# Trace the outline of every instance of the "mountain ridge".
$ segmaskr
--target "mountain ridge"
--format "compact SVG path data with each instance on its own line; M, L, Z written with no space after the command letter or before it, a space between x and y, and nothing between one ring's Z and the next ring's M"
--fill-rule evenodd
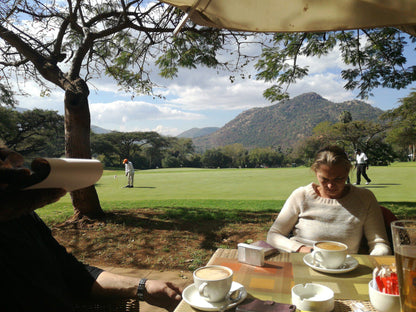
M384 111L365 102L358 100L345 101L340 103L335 103L328 100L316 93L310 92L298 96L266 107L256 108L252 108L242 112L235 118L213 133L192 139L197 151L202 151L209 149L239 143L249 149L259 147L277 147L288 148L298 141L311 135L314 127L324 121L337 122L340 115L343 111L350 111L353 120L367 120L376 121L379 115Z
M220 129L220 127L209 127L197 128L195 127L181 133L182 134L177 135L178 138L191 138L191 139L203 136L208 135Z

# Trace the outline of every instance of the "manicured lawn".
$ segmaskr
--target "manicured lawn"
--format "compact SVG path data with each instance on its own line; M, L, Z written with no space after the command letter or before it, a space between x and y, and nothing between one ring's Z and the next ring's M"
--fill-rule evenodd
M192 168L170 169L160 169L136 171L134 189L122 188L126 183L126 178L123 171L113 171L106 170L96 186L103 210L112 210L142 208L184 207L193 208L214 208L234 210L267 211L279 211L285 200L295 188L315 181L315 177L309 168L300 167L298 168L237 169L196 169ZM360 185L373 191L380 203L402 214L416 215L416 210L416 163L396 163L390 166L382 167L370 167L368 174L373 182L369 185ZM45 219L61 221L73 214L69 194L57 203L39 210L39 214ZM352 182L355 182L355 171L350 174Z

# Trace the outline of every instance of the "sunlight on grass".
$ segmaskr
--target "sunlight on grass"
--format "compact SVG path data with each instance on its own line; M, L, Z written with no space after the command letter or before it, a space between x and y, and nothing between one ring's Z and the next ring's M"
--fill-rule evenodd
M309 168L300 167L298 168L239 169L209 169L187 168L160 169L136 171L135 180L135 185L134 189L122 188L126 183L126 178L123 170L105 170L103 175L96 185L97 190L103 210L108 211L143 208L162 209L169 215L180 214L185 218L197 220L215 218L238 218L238 211L256 211L279 212L289 194L296 188L317 181L314 175ZM391 166L381 167L370 167L368 174L373 182L369 185L359 186L370 189L375 195L380 203L391 209L399 215L415 215L416 192L414 191L416 179L416 163L395 163ZM67 195L58 202L38 210L38 212L45 221L54 223L64 221L73 214L70 197ZM355 171L350 173L351 181L355 182Z

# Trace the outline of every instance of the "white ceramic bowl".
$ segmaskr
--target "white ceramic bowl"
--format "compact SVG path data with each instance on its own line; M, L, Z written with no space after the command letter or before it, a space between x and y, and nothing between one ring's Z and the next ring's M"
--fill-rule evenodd
M304 284L300 284L296 285L292 288L292 304L296 305L297 309L300 310L318 312L328 312L334 310L334 292L329 288L325 286L319 284L309 283Z
M374 289L373 281L372 279L369 283L369 295L370 301L372 305L377 311L382 312L400 312L400 296L398 295L394 295L388 294L381 292L375 288Z

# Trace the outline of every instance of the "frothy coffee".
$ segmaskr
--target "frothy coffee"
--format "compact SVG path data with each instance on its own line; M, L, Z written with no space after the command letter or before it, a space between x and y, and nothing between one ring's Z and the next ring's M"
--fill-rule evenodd
M341 251L347 249L343 245L332 242L319 242L321 243L317 243L315 246L321 249L328 250Z
M230 276L230 272L225 269L218 267L205 267L195 272L195 274L198 278L206 280L215 280L224 279Z

